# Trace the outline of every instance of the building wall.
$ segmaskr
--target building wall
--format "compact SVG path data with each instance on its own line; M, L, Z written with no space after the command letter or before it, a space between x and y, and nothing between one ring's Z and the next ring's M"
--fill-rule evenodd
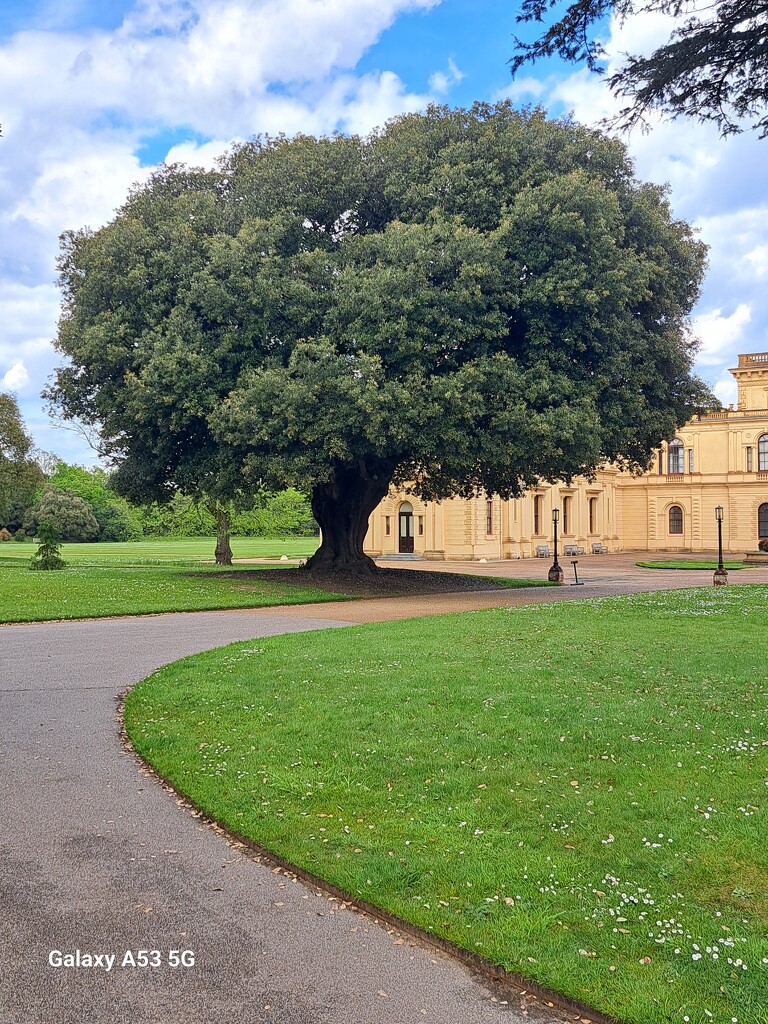
M717 549L716 505L724 506L723 547L729 553L742 553L757 549L759 506L768 503L768 465L761 471L758 450L760 437L768 437L768 353L739 355L739 365L731 371L738 383L739 407L695 418L680 429L675 440L682 443L682 466L670 461L670 444L663 443L648 472L638 477L606 467L597 473L594 479L541 485L520 498L504 501L497 496L490 499L490 523L487 497L426 502L409 493L392 491L372 515L364 549L373 556L399 553L400 510L409 502L413 510L413 553L428 559L475 560L517 559L536 556L536 546L552 544L552 509L561 510L558 534L561 545L574 544L588 552L597 541L609 551L711 551ZM682 511L682 533L670 531L672 509ZM672 525L679 525L679 516L673 511Z

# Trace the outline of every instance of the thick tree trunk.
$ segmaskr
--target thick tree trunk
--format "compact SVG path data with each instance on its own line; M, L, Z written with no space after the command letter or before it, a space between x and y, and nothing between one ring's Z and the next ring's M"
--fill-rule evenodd
M217 565L232 565L233 554L230 543L230 518L227 510L219 508L216 512L217 539L215 551L215 561Z
M321 544L317 552L307 561L306 567L309 572L334 573L373 574L378 570L373 560L364 553L363 546L370 515L388 491L392 469L370 475L364 464L336 467L331 481L314 486L311 498L312 512L321 529Z

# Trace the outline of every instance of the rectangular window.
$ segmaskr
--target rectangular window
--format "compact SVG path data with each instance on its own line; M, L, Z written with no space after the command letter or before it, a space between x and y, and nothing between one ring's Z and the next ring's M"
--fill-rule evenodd
M390 521L391 517L387 515L385 518L385 535L390 537L391 531Z
M597 517L597 498L589 498L588 506L589 520L589 533L592 534L596 533L596 529L597 525L596 521Z
M694 454L693 449L688 449L688 472L692 474L694 471Z
M541 496L534 496L534 505L533 509L534 515L534 535L540 535L541 503Z
M423 537L424 533L424 515L419 515L418 518L418 535Z
M566 496L563 500L562 530L564 535L569 534L570 518L570 512L571 498Z
M751 445L746 448L746 472L753 472L753 449Z
M490 536L493 534L493 503L491 499L486 502L486 534Z

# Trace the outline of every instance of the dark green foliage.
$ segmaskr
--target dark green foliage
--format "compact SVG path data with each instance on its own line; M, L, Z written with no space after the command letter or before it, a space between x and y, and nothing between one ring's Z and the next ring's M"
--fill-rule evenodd
M233 532L239 536L265 537L316 536L318 531L317 525L312 516L309 498L292 487L276 493L264 492L256 495L251 507L235 515L233 522Z
M48 485L44 488L38 503L27 511L24 523L26 532L40 535L43 527L52 528L62 540L75 542L97 540L100 532L99 525L89 504L69 490Z
M752 128L763 138L768 135L768 0L729 0L714 3L695 13L681 0L573 0L559 19L551 24L532 44L516 40L517 53L511 62L513 77L526 63L555 55L569 62L586 63L591 70L603 73L600 64L606 53L591 32L604 33L604 20L613 13L621 20L633 15L661 13L679 17L678 25L667 43L647 56L627 55L622 67L606 79L614 94L631 99L613 123L627 128L644 121L649 110L657 109L673 117L683 115L715 123L724 136ZM542 23L558 4L558 0L522 0L517 21Z
M21 525L24 512L34 500L35 492L43 482L43 473L32 455L32 439L27 433L23 424L16 399L10 394L0 394L0 525L8 528L14 534Z
M231 529L235 536L254 537L316 536L317 525L313 520L309 498L292 487L277 493L259 492L248 503L248 507L241 511L231 510ZM177 491L170 501L137 507L136 511L146 535L184 537L210 536L216 532L215 517L207 503Z
M57 531L48 522L42 522L38 531L40 543L36 552L30 561L30 570L57 570L65 568L66 563L60 556L60 537Z
M128 541L141 539L142 533L141 523L136 510L123 498L119 496L111 489L108 474L98 467L87 469L77 466L59 462L54 472L49 478L48 482L50 486L66 490L84 500L90 507L99 528L98 539L102 541Z
M48 394L66 415L102 425L105 448L121 461L113 486L131 498L168 495L175 488L222 501L293 486L309 493L324 539L311 567L366 567L361 548L370 513L394 482L412 481L425 498L493 492L513 496L535 481L588 473L604 460L644 467L657 444L711 398L691 373L693 353L686 326L704 268L704 249L686 224L672 219L663 189L637 182L622 144L567 121L548 121L542 112L478 104L470 111L438 108L397 118L369 139L259 139L235 148L217 173L165 168L135 192L108 227L65 235L60 266L65 299L57 346L69 359Z

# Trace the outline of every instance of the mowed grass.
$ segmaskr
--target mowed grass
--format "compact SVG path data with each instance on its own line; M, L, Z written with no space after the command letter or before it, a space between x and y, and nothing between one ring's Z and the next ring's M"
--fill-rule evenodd
M765 668L768 593L764 587L734 586L495 610L252 641L209 652L160 669L129 693L124 713L134 748L207 813L288 860L364 899L515 972L633 1024L670 1022L764 1024L768 1021L768 827L768 686Z
M718 566L716 557L714 560L686 560L682 559L647 561L640 561L635 564L639 567L657 569L705 570L713 572ZM724 561L724 568L729 571L734 570L741 570L747 568L742 561Z
M169 561L214 562L215 538L169 538L119 543L67 543L62 545L61 554L66 561L76 562L91 561L103 564L106 560L115 564L139 564L158 561L163 562ZM280 558L283 554L290 558L305 559L312 555L318 546L318 539L314 537L267 538L233 537L231 542L234 558ZM0 544L0 559L30 559L37 547L29 542L21 544L11 541Z
M193 565L154 565L124 566L72 563L64 570L31 572L27 560L0 560L0 623L24 622L169 612L262 607L277 605L344 600L345 596L310 587L273 582L269 567L248 569L244 579L242 566L237 567L237 578L227 569L198 568Z

